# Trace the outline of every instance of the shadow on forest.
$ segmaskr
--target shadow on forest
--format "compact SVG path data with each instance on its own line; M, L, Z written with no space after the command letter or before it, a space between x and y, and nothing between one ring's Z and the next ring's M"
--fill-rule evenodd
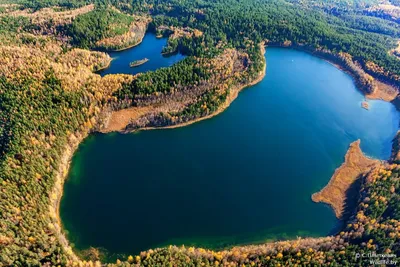
M344 205L344 209L342 215L342 217L339 222L337 226L337 227L334 228L330 234L336 234L344 228L351 217L352 215L356 214L356 211L359 201L362 182L365 178L365 177L362 173L351 185L347 190L346 193L346 199Z

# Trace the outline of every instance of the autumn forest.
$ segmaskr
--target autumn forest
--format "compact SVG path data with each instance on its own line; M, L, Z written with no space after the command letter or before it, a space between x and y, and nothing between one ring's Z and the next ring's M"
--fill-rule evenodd
M339 231L333 235L317 238L306 238L228 248L217 251L195 247L173 246L151 249L136 255L126 255L111 263L105 263L100 251L94 248L78 254L70 245L63 232L59 216L59 204L70 160L79 143L91 133L117 131L126 133L146 128L174 127L207 118L226 109L244 87L257 83L265 74L266 65L264 54L267 47L288 47L306 52L331 62L352 76L356 85L366 97L388 101L399 107L400 99L400 2L393 0L352 0L348 1L298 0L75 0L0 0L0 266L124 266L368 266L367 259L353 257L357 253L383 253L396 255L395 259L400 260L400 138L394 138L391 159L370 166L356 178L361 187L355 198L354 208ZM102 77L97 72L108 67L112 59L107 52L128 49L141 43L147 32L167 39L167 44L160 53L167 55L177 53L184 55L184 59L168 67L135 75L123 74L110 74ZM127 115L123 124L112 121Z

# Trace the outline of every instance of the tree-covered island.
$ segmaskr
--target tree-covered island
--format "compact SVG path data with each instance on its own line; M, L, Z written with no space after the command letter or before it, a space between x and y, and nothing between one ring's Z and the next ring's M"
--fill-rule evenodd
M90 133L115 131L128 132L148 128L180 126L212 116L224 110L242 89L262 79L266 68L264 57L265 46L280 46L303 50L328 60L352 75L358 87L367 97L384 99L398 105L400 80L399 40L400 36L400 2L396 0L325 1L321 0L164 0L0 0L0 266L100 266L104 263L103 254L95 248L82 252L74 252L63 232L58 213L58 207L70 159L78 144ZM352 174L351 179L360 183L360 190L356 192L351 212L342 218L346 223L336 235L318 238L310 238L230 248L220 251L189 247L170 247L150 249L135 256L127 255L108 266L370 266L369 258L355 256L370 253L392 255L389 260L400 262L400 161L399 138L393 140L393 155L388 162L368 162ZM160 53L183 53L186 58L170 67L135 75L113 74L102 77L95 72L110 65L111 59L105 51L126 49L140 43L147 31L169 38L167 45ZM349 152L343 168L347 168L348 158L365 164L355 142ZM322 193L316 201L324 201L341 210L344 202L336 203ZM336 188L342 197L350 185ZM118 120L122 112L125 116L125 121Z

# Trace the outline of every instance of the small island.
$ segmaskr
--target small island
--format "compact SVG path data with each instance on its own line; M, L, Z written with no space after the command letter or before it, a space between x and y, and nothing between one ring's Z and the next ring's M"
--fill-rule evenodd
M369 110L369 103L367 101L363 101L361 104L361 107L367 110Z
M34 1L9 0L0 2L0 230L0 266L271 266L395 266L400 254L400 132L393 142L392 157L385 162L364 156L358 142L352 144L342 165L335 172L327 186L312 196L312 201L330 204L339 220L328 233L330 211L305 212L306 204L313 210L315 205L283 196L277 191L268 196L266 181L233 179L221 167L244 176L270 177L273 182L287 178L287 193L302 197L321 184L308 184L314 175L323 178L338 162L338 156L350 139L361 137L370 129L386 130L385 136L377 136L374 147L365 146L371 154L387 155L391 138L398 129L398 115L393 106L378 114L369 101L371 112L359 112L362 96L346 89L355 86L369 99L382 99L400 107L400 49L398 25L400 0L274 1L239 0L194 1L62 1L58 0ZM152 157L152 152L171 134L170 130L140 136L149 143L135 141L143 151L119 145L112 151L92 145L108 158L134 156L155 169L161 164L181 175L182 193L175 191L165 196L175 203L163 202L159 210L152 208L158 201L136 186L152 202L134 203L138 208L131 213L124 194L116 190L127 185L122 180L103 178L104 189L115 189L100 195L96 188L100 181L91 171L86 172L92 180L68 179L69 173L80 173L82 164L78 163L76 172L71 168L80 152L79 144L90 138L108 138L94 133L118 131L125 133L152 129L183 126L215 115L227 108L241 90L261 80L266 66L265 46L288 47L306 52L328 61L349 74L353 80L333 70L314 70L326 65L300 54L292 65L286 63L296 52L281 48L268 54L271 78L286 78L297 92L293 95L285 82L276 88L273 79L264 79L270 93L253 88L226 115L214 120L208 127L229 116L233 131L241 128L252 139L231 147L223 132L205 130L204 125L186 128L188 132L199 135L210 132L209 139L183 137L168 145L180 152L175 160ZM185 59L162 65L163 58L155 57L145 68L113 73L94 73L112 63L109 53L142 44L146 32L164 35L164 48L157 46L152 50L167 56L176 52ZM316 101L324 92L334 95L338 105L328 110L334 120L312 121L322 139L307 127L296 127L273 115L285 115L290 105L288 96L303 107L305 112L314 112ZM112 199L128 206L112 205L94 210L91 205L67 189L69 185L78 188L85 200L91 199L85 189L91 189L94 196L108 205ZM175 183L161 177L157 185L144 165L142 185L154 185L154 192ZM386 122L375 126L371 120L361 132L344 116L366 116L352 121L362 123L370 117ZM125 62L125 69L147 63L147 53ZM253 96L275 104L270 110L257 109ZM80 214L85 227L76 230L64 214L72 214L71 218L78 219ZM172 217L157 227L147 215ZM315 222L315 231L330 236L290 239L296 235L309 236ZM192 151L198 158L193 165L178 157ZM120 168L112 173L131 174L133 168L117 161ZM104 228L121 232L91 231L101 224L85 215L96 215ZM320 154L298 142L304 135ZM231 169L229 158L216 162L227 153L239 163ZM276 146L267 157L259 144ZM88 207L79 212L68 198ZM210 162L209 175L203 172L204 158ZM179 148L183 141L193 145L191 151ZM271 197L269 205L263 206L259 197ZM314 91L305 91L304 85L315 82ZM71 204L71 212L61 212L66 207L61 201ZM308 58L311 65L300 64L300 58ZM311 218L311 222L295 219L304 215ZM252 127L239 127L239 118ZM147 224L156 231L150 233L142 226ZM81 233L87 233L88 241L82 242ZM304 112L287 117L293 121ZM287 136L293 139L293 143L284 144ZM246 147L253 154L246 153L238 147ZM271 221L280 225L269 227L266 223ZM277 155L294 152L283 159ZM224 145L227 150L217 150L217 145ZM191 169L202 171L195 177ZM271 120L257 119L266 114ZM348 126L355 135L347 136ZM199 217L189 217L188 210ZM186 221L194 223L190 230ZM196 203L187 201L190 195ZM172 211L180 215L174 219ZM241 152L246 158L241 163ZM138 225L129 224L129 218ZM269 174L266 166L273 168ZM288 231L281 230L289 224ZM229 224L231 218L237 222Z
M136 67L144 64L150 60L147 58L143 58L145 59L137 60L136 60L130 63L130 67Z

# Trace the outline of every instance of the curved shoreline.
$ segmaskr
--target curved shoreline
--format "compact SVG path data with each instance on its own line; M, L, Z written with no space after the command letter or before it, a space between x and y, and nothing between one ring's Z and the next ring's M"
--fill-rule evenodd
M59 211L64 189L64 183L67 177L69 171L72 158L78 147L81 142L88 136L89 131L87 134L79 134L77 139L73 134L67 139L72 139L72 142L67 144L64 149L64 153L61 159L61 161L51 196L55 196L50 198L51 203L50 206L50 217L54 226L57 237L61 245L67 254L70 255L73 260L77 261L81 260L75 253L70 245L70 243L65 233Z
M360 81L359 77L356 77L355 73L350 67L345 65L338 56L337 54L328 54L327 52L321 51L305 46L298 45L294 45L286 46L287 45L273 43L267 46L273 47L293 49L310 54L311 55L319 58L331 64L340 70L350 75L354 82L357 89L364 95L366 99L377 100L382 100L388 102L390 102L397 107L396 108L400 109L400 104L395 101L396 97L400 95L400 88L386 82L382 81L377 77L373 75L367 74L363 68L361 68L363 74L368 75L374 78L374 92L370 93L366 90L364 85ZM388 89L391 93L387 92Z
M57 238L67 254L70 255L73 260L77 261L81 260L79 258L73 250L62 226L62 222L59 211L61 201L63 193L64 183L66 181L73 155L76 151L80 143L88 136L92 129L88 129L85 132L76 134L77 135L71 134L69 140L72 140L65 146L63 154L51 196L55 196L51 200L50 210L50 218L53 218L52 222L55 228ZM163 127L146 127L139 130L166 129L182 127L204 120L208 119L221 113L234 101L242 90L258 83L264 78L266 71L266 63L264 60L264 66L263 71L260 72L257 78L249 83L242 86L238 86L230 90L230 93L225 102L217 111L209 115L185 123ZM261 51L264 56L265 53L265 47L261 45ZM110 114L105 116L111 116Z
M105 66L102 67L95 71L93 72L97 74L100 72L109 68L112 62L113 58L110 57L110 58ZM108 53L107 55L109 56Z
M241 91L249 87L256 85L264 79L266 72L266 63L264 59L264 66L262 71L258 73L257 78L251 82L242 86L236 86L230 89L229 94L226 99L226 100L216 111L209 115L191 120L187 122L181 123L174 125L159 127L147 127L141 128L135 131L147 130L166 129L172 129L187 126L201 121L209 119L220 114L226 110L230 105L238 96ZM266 51L264 46L262 46L261 51L262 55L264 55ZM127 133L131 131L121 131L124 133Z
M260 82L264 79L266 72L266 63L264 55L265 55L266 49L265 45L260 45L260 51L263 57L263 70L259 72L256 78L252 81L246 84L242 85L237 85L230 89L227 97L225 102L214 112L208 115L191 120L186 122L173 125L158 127L145 127L131 131L123 129L129 124L129 120L126 125L120 127L120 129L114 129L113 127L109 127L113 115L118 117L117 113L123 110L116 111L111 114L106 126L99 130L99 132L104 133L117 132L126 133L145 130L167 129L171 129L176 128L187 126L213 117L218 115L227 109L230 105L238 96L241 91L256 84ZM130 109L133 111L141 109L142 108L132 107L124 110L128 110Z
M120 48L116 49L105 49L105 52L122 52L122 51L130 49L135 47L141 44L144 38L144 37L147 33L145 32L138 42L127 46L125 47Z
M347 66L340 64L340 60L337 56L333 54L329 57L320 52L311 50L301 46L287 46L280 44L267 45L260 45L262 54L264 55L268 47L273 47L294 49L299 51L304 52L321 59L336 67L338 69L348 74L353 79L355 86L365 97L365 103L368 99L375 100L381 100L392 103L396 108L400 109L400 101L394 101L399 94L398 89L391 85L378 80L375 81L376 85L374 93L368 93L354 74ZM123 129L129 124L129 122L123 127L119 129L108 129L108 123L104 128L99 131L103 133L116 132L126 133L143 130L170 129L187 126L197 122L211 118L223 112L236 98L241 90L254 85L261 81L264 77L266 72L266 63L264 58L264 68L263 70L254 81L240 88L232 88L226 102L213 113L206 116L194 119L187 122L181 123L174 125L158 127L147 127L136 129L132 131ZM397 93L393 95L380 90L385 87ZM131 107L132 111L137 107ZM111 114L110 119L112 119L113 114ZM118 110L112 113L120 112Z
M126 50L132 48L141 44L144 38L148 31L148 26L151 21L152 20L147 18L145 21L141 21L135 22L139 24L130 25L130 26L127 32L123 34L117 36L126 36L124 35L134 32L135 34L135 29L139 29L138 30L139 37L135 42L131 43L134 38L133 36L130 40L128 40L124 41L124 43L114 48L107 48L107 46L99 46L98 49L103 51L104 52L118 52ZM99 41L100 42L110 38L106 38Z
M62 196L64 183L67 177L71 161L74 154L79 145L92 130L88 128L86 132L74 135L71 135L72 142L66 145L64 154L63 154L59 168L59 171L56 178L52 195L56 195L56 199L50 199L51 203L50 208L50 216L54 211L56 216L55 220L52 220L56 230L56 234L59 241L66 253L71 256L71 259L75 261L80 261L81 259L76 255L71 246L62 227L62 223L59 212L59 209ZM236 99L241 91L262 81L266 73L266 62L264 56L264 69L259 73L257 78L251 82L242 86L236 86L230 90L226 100L214 113L187 122L169 126L161 127L146 127L138 130L170 129L187 126L197 122L211 118L218 115L228 108L231 103ZM341 70L346 72L355 80L355 76L345 70L339 65L332 61L305 50L297 49L309 53L322 59L332 64ZM341 167L339 167L326 186L319 192L313 194L313 196L319 193L331 184L336 173ZM356 86L365 96L365 93L356 82ZM264 55L266 50L262 44L261 49L262 54ZM99 132L107 133L107 126ZM325 236L314 239L317 240L322 240L325 238L330 238ZM125 133L130 131L119 130L119 132ZM335 212L336 213L335 208L331 205ZM272 242L271 245L278 242ZM106 116L111 116L111 113ZM286 48L285 46L278 46ZM347 162L345 161L343 165Z
M365 156L360 147L360 139L350 144L348 151L346 153L344 161L341 166L337 168L326 186L316 193L312 194L311 199L317 203L322 202L331 206L334 211L337 218L342 219L343 214L347 197L348 190L361 176L365 174L374 167L381 163L381 161Z

